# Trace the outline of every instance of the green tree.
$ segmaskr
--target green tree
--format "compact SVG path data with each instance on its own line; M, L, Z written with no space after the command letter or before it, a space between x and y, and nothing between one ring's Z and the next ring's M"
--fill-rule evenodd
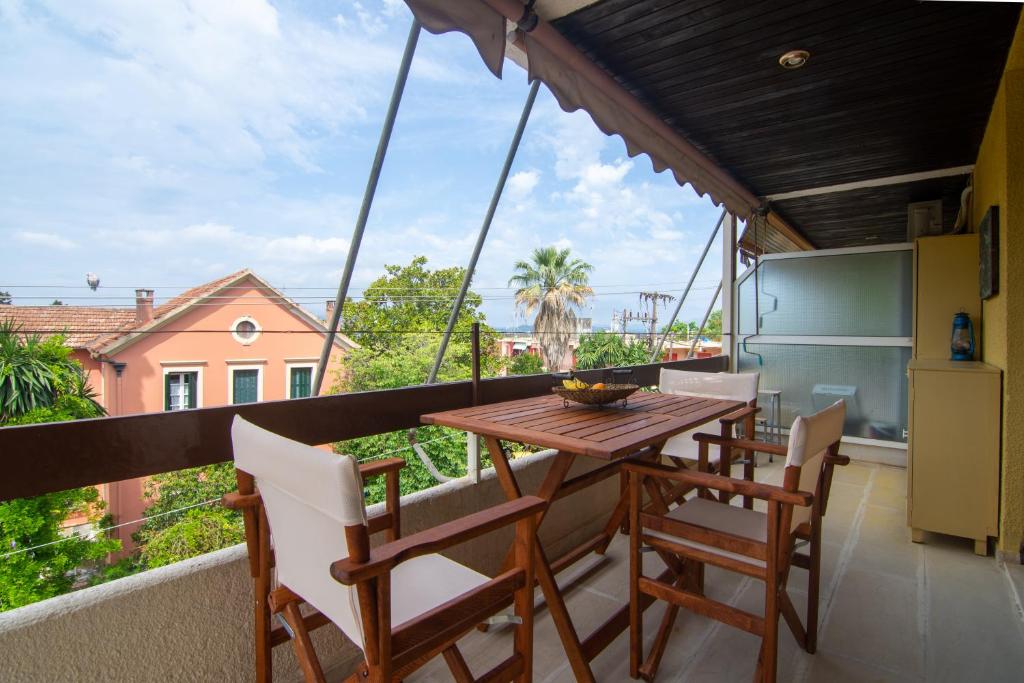
M712 340L721 340L722 336L722 309L717 309L711 313L702 335Z
M8 610L67 592L75 583L75 572L85 564L98 561L119 548L121 543L101 535L68 533L63 526L72 515L81 515L86 527L98 524L103 506L93 486L0 503L0 611ZM72 357L60 334L45 340L33 335L22 335L10 321L0 322L0 427L96 417L105 412L96 402L81 366ZM25 457L29 454L12 454L13 457Z
M553 247L536 248L528 261L519 261L514 264L515 273L508 282L518 288L515 294L516 305L527 315L537 312L534 327L547 367L555 372L565 355L576 321L575 309L581 308L594 293L588 282L592 266L578 259L570 259L570 250Z
M385 274L365 288L362 301L347 301L343 310L341 330L361 346L345 355L333 391L362 391L403 387L425 383L432 366L454 301L465 273L465 268L428 269L426 257L418 256L405 266L387 265ZM473 321L481 322L481 375L496 376L504 364L497 351L498 332L485 324L479 295L471 291L466 296L438 374L439 382L465 380L471 377L472 357L470 332ZM403 494L423 489L437 483L409 447L407 432L403 430L346 441L334 445L336 451L352 455L361 461L388 456L405 458L409 465L400 476ZM454 477L466 475L466 445L464 433L440 427L420 427L415 436L441 473ZM383 480L371 482L367 489L367 503L383 500Z
M511 358L508 363L508 371L510 375L525 375L540 374L544 372L543 362L540 356L529 353L523 353Z
M620 334L604 332L599 332L593 334L581 335L579 345L576 351L576 365L578 369L589 369L646 364L649 360L650 352L644 341L636 340L626 343Z

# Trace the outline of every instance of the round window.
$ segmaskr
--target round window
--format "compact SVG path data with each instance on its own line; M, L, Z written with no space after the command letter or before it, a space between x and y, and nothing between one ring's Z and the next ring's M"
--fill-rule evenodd
M260 333L260 328L256 321L248 317L244 317L235 321L231 331L235 340L242 344L247 345L256 340Z
M256 325L251 321L246 320L239 322L235 329L237 335L244 340L252 339L256 333Z

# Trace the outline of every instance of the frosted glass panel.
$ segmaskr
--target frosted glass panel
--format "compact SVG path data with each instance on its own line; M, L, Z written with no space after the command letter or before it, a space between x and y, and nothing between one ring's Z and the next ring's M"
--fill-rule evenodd
M843 397L847 403L847 418L844 435L892 441L906 441L907 411L907 388L906 368L912 349L905 347L883 347L759 344L740 345L738 355L739 371L761 371L760 389L781 390L782 419L784 426L789 427L796 415L813 413ZM762 404L767 408L767 401L762 397Z
M754 275L747 277L740 286L738 296L739 311L738 322L740 335L801 335L911 337L912 293L912 251L894 251L769 260L760 264L758 276L760 331L755 326Z

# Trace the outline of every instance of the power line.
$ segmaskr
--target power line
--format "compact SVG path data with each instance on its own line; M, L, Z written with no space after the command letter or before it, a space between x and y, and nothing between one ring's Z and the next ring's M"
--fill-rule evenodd
M221 305L225 302L245 302L245 305L279 305L283 303L322 304L328 300L321 298L299 297L286 297L285 301L266 301L267 297L259 295L243 296L212 296L170 297L158 306L173 302L180 305L192 302L192 305ZM456 297L452 296L417 293L405 295L360 295L349 297L350 301L384 302L393 301L453 302ZM57 293L44 295L16 296L20 300L32 300L45 301L54 298L71 301L81 300L86 301L137 301L135 296L67 296ZM608 292L596 292L595 295L603 296L636 295L642 294L646 290L623 290ZM483 301L514 300L516 295L475 295ZM716 287L708 285L692 288L696 290L705 289L710 290ZM122 306L129 309L129 304L113 304L108 307ZM41 304L46 307L51 304ZM279 296L269 298L283 298Z
M120 328L110 329L67 327L56 329L30 329L18 328L17 334L92 334L215 334L231 334L232 330L219 329L149 330L134 330L130 328ZM398 330L384 329L368 330L364 329L354 330L339 328L339 332L348 335L396 335L400 334L413 335L441 335L445 330L430 330L402 329ZM527 335L536 336L562 334L562 332L540 332L529 330L491 328L482 330L488 333L492 332L501 335ZM322 335L326 332L319 330L270 330L262 329L259 334L315 334ZM471 335L471 330L455 330L452 334L463 335ZM591 334L595 332L573 332L569 334Z
M100 529L91 532L86 540L91 540L100 534L115 529L139 523L187 510L203 506L221 500L220 497L210 500L159 513L149 516L145 516L135 520L114 525ZM81 536L73 535L42 544L25 548L10 552L0 556L1 560L23 553L65 542L72 540L80 540Z
M269 287L258 285L230 285L216 288L216 291L233 290L251 290L276 292L299 291L315 291L332 292L334 288L326 287L307 287L293 286ZM196 285L156 285L143 287L138 285L99 285L97 290L112 289L121 290L152 289L165 289L185 291L196 288ZM685 285L683 281L678 282L646 283L592 283L588 285L592 288L621 287L656 287L671 288L677 285ZM91 290L92 288L86 285L36 284L0 284L0 288L72 289ZM429 291L458 291L459 287L402 287L372 286L375 291L392 291L421 290L425 289ZM473 290L514 290L519 288L511 286L478 286ZM366 291L366 287L358 291Z

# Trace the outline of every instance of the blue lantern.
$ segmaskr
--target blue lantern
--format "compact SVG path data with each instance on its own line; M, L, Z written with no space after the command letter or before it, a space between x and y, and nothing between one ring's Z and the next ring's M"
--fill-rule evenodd
M974 359L975 343L973 325L969 315L962 311L954 315L952 328L951 347L952 360L959 361L969 361Z

